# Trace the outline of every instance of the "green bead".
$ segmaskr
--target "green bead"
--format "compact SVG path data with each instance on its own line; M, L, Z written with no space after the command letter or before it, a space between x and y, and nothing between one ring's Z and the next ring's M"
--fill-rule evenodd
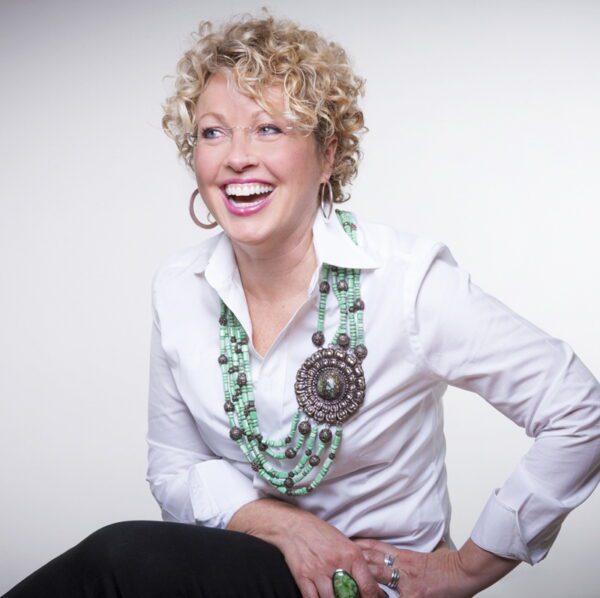
M357 584L353 577L347 572L341 569L335 571L332 577L332 581L333 591L336 598L357 598L359 595L359 589Z

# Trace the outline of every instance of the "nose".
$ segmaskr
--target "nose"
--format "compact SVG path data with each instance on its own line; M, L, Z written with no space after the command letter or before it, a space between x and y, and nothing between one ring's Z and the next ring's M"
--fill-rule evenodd
M258 164L258 158L253 149L249 133L245 130L235 130L230 140L226 159L226 163L233 171L240 172Z

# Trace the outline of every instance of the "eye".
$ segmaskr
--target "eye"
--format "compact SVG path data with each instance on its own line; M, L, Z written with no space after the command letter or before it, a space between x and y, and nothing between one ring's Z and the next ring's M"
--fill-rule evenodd
M257 125L256 130L257 134L261 136L269 136L278 135L282 133L282 129L275 124L267 123Z
M218 127L206 127L201 129L201 138L210 140L214 139L218 139L222 138L226 136L226 132L222 129Z

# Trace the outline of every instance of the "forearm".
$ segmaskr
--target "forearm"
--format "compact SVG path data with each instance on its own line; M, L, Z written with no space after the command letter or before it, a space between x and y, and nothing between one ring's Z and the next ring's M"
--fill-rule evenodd
M300 511L295 506L274 498L262 498L246 504L237 510L227 525L227 529L250 534L277 545L283 526L289 528L292 513ZM310 514L304 512L308 517Z
M461 573L461 577L464 583L465 595L472 596L493 584L513 570L520 562L516 560L504 558L482 549L469 538L457 553L457 562Z

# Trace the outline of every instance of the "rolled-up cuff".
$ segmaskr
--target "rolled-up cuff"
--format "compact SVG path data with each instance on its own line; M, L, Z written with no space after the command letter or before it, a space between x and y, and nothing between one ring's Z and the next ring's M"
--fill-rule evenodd
M263 497L264 493L254 488L252 479L248 478L227 461L220 459L212 459L197 464L191 468L188 481L190 497L194 518L197 524L218 528L225 528L235 512L248 503Z
M526 545L522 539L517 513L500 502L497 496L498 490L497 488L489 498L473 529L471 536L472 541L481 548L496 555L533 564L534 562Z

